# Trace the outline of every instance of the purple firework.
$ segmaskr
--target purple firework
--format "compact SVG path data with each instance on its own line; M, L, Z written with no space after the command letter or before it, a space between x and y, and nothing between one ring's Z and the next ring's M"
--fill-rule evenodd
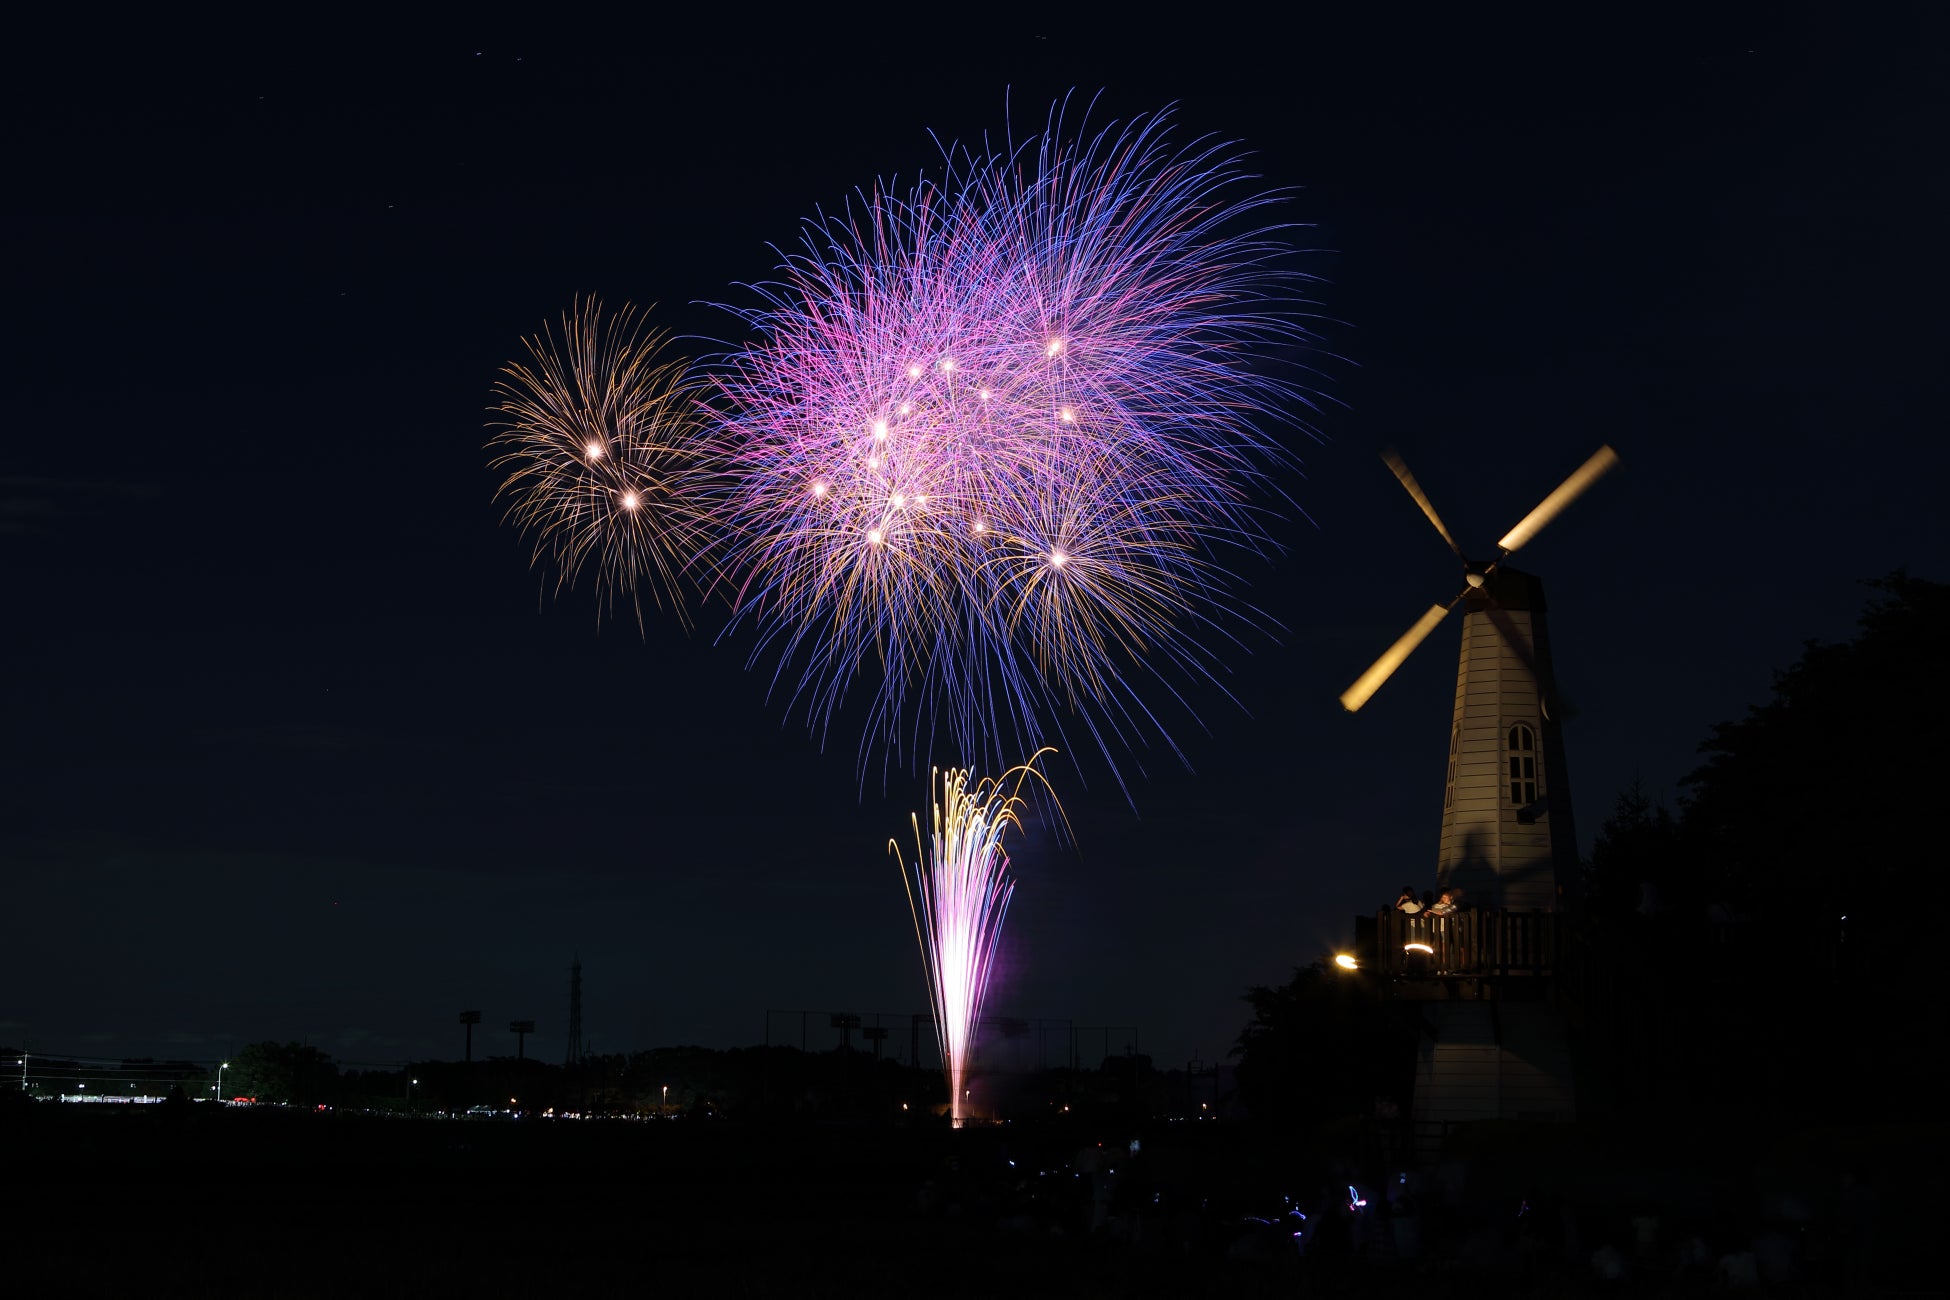
M1291 456L1270 430L1292 423L1307 394L1263 372L1262 363L1310 344L1301 284L1283 228L1264 224L1263 209L1277 197L1251 185L1232 144L1173 145L1164 113L1072 140L1057 109L1037 140L1000 150L947 149L943 179L865 195L838 217L819 217L743 317L757 341L711 364L713 433L732 482L720 509L734 622L756 629L754 660L775 659L774 687L792 696L821 735L854 690L873 692L862 758L878 743L891 755L940 728L964 757L1033 749L1080 722L1108 756L1161 726L1143 700L1150 686L1215 676L1222 663L1212 644L1256 623L1226 565L1226 552L1263 550L1269 479Z

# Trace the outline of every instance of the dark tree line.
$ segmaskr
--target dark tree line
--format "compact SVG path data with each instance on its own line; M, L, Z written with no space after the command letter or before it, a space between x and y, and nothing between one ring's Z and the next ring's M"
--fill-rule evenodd
M468 1063L430 1059L394 1068L346 1068L318 1049L298 1043L253 1042L233 1056L225 1076L224 1095L300 1107L325 1106L408 1114L459 1113L479 1109L500 1113L694 1117L741 1121L893 1125L933 1123L946 1108L946 1087L940 1069L917 1068L846 1047L817 1053L784 1046L720 1049L686 1046L587 1057L574 1067L498 1056ZM1107 1056L1096 1068L1055 1068L1024 1074L976 1071L980 1103L1012 1118L1057 1116L1125 1118L1196 1111L1195 1084L1181 1071L1158 1071L1148 1055Z
M1925 1112L1932 1100L1926 1072L1930 1035L1923 1005L1930 965L1931 869L1942 857L1941 794L1950 771L1942 741L1950 721L1950 587L1897 573L1877 581L1853 639L1837 644L1809 642L1795 664L1777 674L1769 700L1714 728L1701 747L1704 763L1685 779L1676 815L1635 785L1620 797L1587 865L1582 984L1588 1094L1618 1115L1744 1115L1793 1122L1877 1120Z
M1686 778L1678 817L1655 805L1637 787L1626 792L1598 838L1587 879L1598 920L1720 903L1728 912L1792 924L1826 917L1878 928L1915 912L1941 854L1943 829L1937 816L1950 766L1943 743L1950 715L1950 587L1898 573L1877 581L1855 638L1840 644L1808 643L1800 660L1776 675L1771 698L1737 720L1718 724L1700 748L1706 761Z

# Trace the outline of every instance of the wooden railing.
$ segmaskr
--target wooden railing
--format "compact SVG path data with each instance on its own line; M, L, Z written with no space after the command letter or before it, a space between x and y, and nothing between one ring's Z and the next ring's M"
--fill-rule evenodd
M1548 912L1472 908L1441 917L1385 909L1377 915L1375 961L1383 975L1420 976L1542 976L1554 973L1558 956L1558 915Z

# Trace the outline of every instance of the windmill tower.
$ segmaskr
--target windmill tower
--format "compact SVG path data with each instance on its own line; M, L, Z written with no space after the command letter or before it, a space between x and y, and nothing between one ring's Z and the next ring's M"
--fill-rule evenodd
M1414 1109L1417 1121L1447 1123L1483 1118L1568 1117L1573 1108L1568 1047L1562 1021L1552 1011L1550 982L1555 978L1555 914L1575 902L1579 888L1578 855L1543 587L1538 577L1507 566L1508 558L1618 462L1609 446L1602 447L1502 539L1491 561L1467 557L1399 456L1386 452L1389 466L1463 565L1465 586L1445 604L1434 605L1339 698L1349 712L1357 711L1450 612L1461 605L1463 626L1449 740L1437 868L1439 886L1461 889L1468 913L1395 933L1405 922L1397 913L1381 915L1378 959L1395 995L1426 1000ZM1410 964L1401 949L1417 950L1430 960Z

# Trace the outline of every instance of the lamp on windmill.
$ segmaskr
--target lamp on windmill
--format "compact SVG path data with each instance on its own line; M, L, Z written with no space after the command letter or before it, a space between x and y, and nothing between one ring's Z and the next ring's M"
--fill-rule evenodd
M1475 560L1466 555L1400 457L1389 451L1383 457L1423 513L1463 564L1465 587L1446 603L1433 605L1339 697L1346 711L1358 711L1458 604L1464 606L1464 626L1453 715L1438 875L1444 888L1461 888L1468 900L1508 908L1555 909L1558 880L1575 880L1576 853L1541 581L1508 565L1506 561L1619 461L1612 448L1603 445L1500 540L1494 560Z

